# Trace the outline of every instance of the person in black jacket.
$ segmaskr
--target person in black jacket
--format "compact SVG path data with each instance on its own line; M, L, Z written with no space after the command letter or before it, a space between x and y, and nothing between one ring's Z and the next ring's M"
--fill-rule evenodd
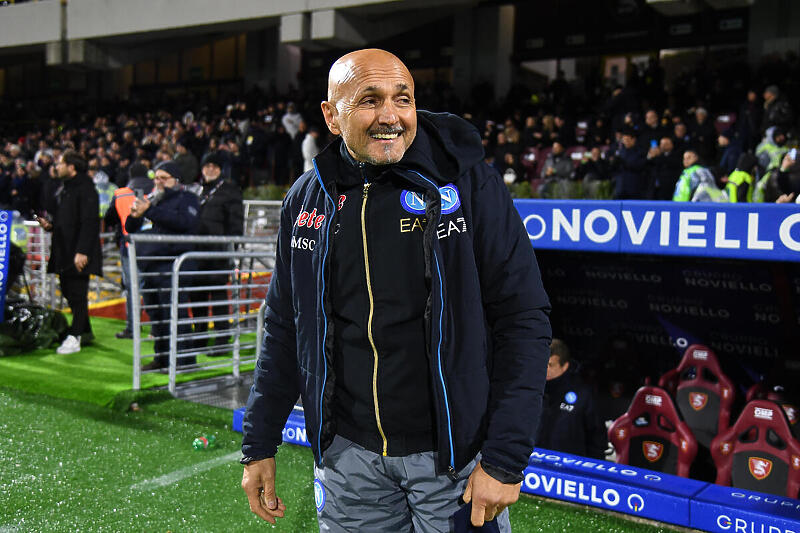
M517 500L538 424L550 342L549 305L530 240L500 175L486 165L479 131L456 115L416 111L413 79L405 65L393 54L373 49L352 52L336 61L329 72L328 97L321 107L329 131L340 136L314 159L314 168L295 181L282 206L276 262L267 296L263 344L243 422L243 487L253 512L273 524L287 509L275 492L275 458L282 430L298 396L302 395L307 435L314 454L319 524L322 531L448 531L460 498L471 504L470 522L478 527L495 518L501 532L511 531L506 507Z
M584 383L578 373L578 363L571 358L569 349L565 342L559 339L553 339L548 367L542 415L537 438L537 447L598 459L604 459L607 446L604 427L595 408L594 396L591 387Z
M129 233L140 232L145 218L152 222L152 229L146 230L152 233L171 235L190 234L195 233L198 211L197 196L185 190L181 184L181 168L175 161L163 161L156 166L154 177L154 190L146 197L135 199L125 222L125 230ZM146 371L169 367L169 352L171 281L172 262L159 260L139 262L140 270L151 275L144 277L144 289L157 289L157 292L144 292L144 303L150 307L147 311L152 322L151 333L155 339L154 345L155 359L141 368ZM139 247L142 256L177 256L191 249L190 245L170 243L154 243ZM194 355L178 355L179 365L194 364L196 359ZM187 322L178 325L178 335L188 334L191 329ZM179 320L188 318L186 307L179 307ZM186 291L179 291L180 304L188 302ZM188 347L186 342L179 342L178 351L185 351ZM194 270L186 261L182 270Z
M197 234L218 236L229 235L243 235L243 212L242 193L238 186L226 180L222 173L225 161L221 154L212 151L203 158L201 168L203 187L200 195ZM219 271L230 270L232 262L229 258L197 261L199 269L215 272L195 277L192 281L197 286L214 286L219 288L190 291L190 302L201 304L192 308L194 318L202 317L203 321L194 323L194 334L205 334L208 330L208 304L211 299L211 316L214 321L214 346L218 347L227 344L229 339L229 323L227 318L217 318L229 314L229 306L225 304L212 305L213 303L228 300L227 289L223 287L228 283L228 274ZM203 249L221 251L229 248L226 246L207 245ZM229 354L228 350L214 350L207 355L220 356ZM197 347L201 348L207 345L208 338L197 338Z
M612 170L612 177L615 181L615 199L643 199L647 188L647 178L645 170L647 162L645 152L637 145L637 135L633 128L625 128L622 132L622 145L611 158L610 163Z
M88 288L90 275L102 275L102 257L99 237L98 196L93 183L86 173L87 165L85 159L73 150L66 150L58 160L55 169L57 178L61 180L61 186L56 190L55 212L52 222L45 217L37 219L44 230L53 232L51 252L47 272L59 274L61 289L72 311L73 317L65 339L56 352L60 354L70 354L80 351L81 345L90 342L93 338L88 312Z

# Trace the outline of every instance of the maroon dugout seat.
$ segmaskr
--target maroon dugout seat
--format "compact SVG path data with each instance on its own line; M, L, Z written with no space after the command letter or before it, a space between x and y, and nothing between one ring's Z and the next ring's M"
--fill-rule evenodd
M671 393L682 417L700 444L708 448L716 435L726 430L730 423L730 413L734 398L734 384L722 371L716 356L708 347L696 344L688 347L678 367L664 374L659 380L659 385Z
M770 387L764 382L759 382L750 387L746 394L746 403L756 399L763 399L772 401L780 405L784 412L789 423L790 429L795 439L800 439L800 424L797 423L800 416L800 412L795 404L789 400L782 387Z
M575 168L579 166L583 158L585 153L589 151L585 146L573 146L565 150L565 152L570 158Z
M546 160L548 156L552 150L552 147L546 147L539 150L538 154L538 158L536 166L535 175L536 178L540 177Z
M608 436L617 453L617 462L677 475L688 478L691 465L697 453L697 443L688 426L681 419L669 394L663 389L645 385L637 391L627 412L615 421L608 430Z
M735 124L737 116L736 113L726 113L724 114L720 114L715 120L715 127L717 134L720 134L728 128L733 126Z
M779 405L769 400L754 400L746 405L741 415L733 426L716 437L712 443L711 452L717 471L716 484L796 498L800 487L800 443L792 436L787 418Z
M524 170L525 178L529 180L539 177L535 175L538 161L538 150L534 147L529 147L525 149L520 158L520 162Z

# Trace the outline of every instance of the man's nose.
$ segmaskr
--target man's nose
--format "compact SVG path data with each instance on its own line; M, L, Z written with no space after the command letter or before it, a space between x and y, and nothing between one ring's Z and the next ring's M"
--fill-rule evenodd
M396 108L394 102L390 99L386 99L383 103L378 110L378 122L381 124L394 124L398 122L398 117Z

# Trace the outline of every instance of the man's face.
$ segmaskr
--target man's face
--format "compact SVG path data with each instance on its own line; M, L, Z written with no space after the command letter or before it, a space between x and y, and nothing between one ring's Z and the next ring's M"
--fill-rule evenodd
M730 143L729 139L725 136L721 135L718 138L718 143L720 147L727 147Z
M683 164L685 168L688 168L695 164L698 160L697 154L691 151L686 151L683 156Z
M625 147L625 148L629 149L634 147L636 143L636 137L632 135L623 134L622 138L622 142Z
M329 101L322 102L322 110L329 129L335 135L341 135L350 153L356 160L376 165L392 164L400 161L416 136L417 120L414 93L414 82L409 72L398 59L385 52L368 50L351 53L339 60L332 68L329 80Z
M167 172L163 170L156 170L154 178L154 185L159 192L164 192L165 189L171 189L177 184L177 180Z
M56 163L55 168L55 174L57 178L62 179L66 179L71 176L70 172L70 168L68 166L64 161L62 157L59 157Z
M763 98L766 103L770 103L771 101L775 99L775 95L769 91L765 91L763 94Z
M202 173L204 178L206 182L210 182L216 180L220 176L221 172L220 167L213 163L206 163L202 168Z
M660 149L662 153L667 153L671 152L674 148L674 146L671 138L665 137L660 140Z
M546 379L548 381L559 377L565 373L568 368L569 364L568 362L562 365L558 356L556 355L551 355L549 359L547 370Z
M564 148L562 144L559 142L554 142L552 148L552 153L555 155L559 155L564 152Z
M645 119L646 123L649 127L654 128L658 125L658 115L653 111L647 111Z
M685 137L686 135L686 128L684 124L680 123L675 126L674 131L675 137L680 139Z

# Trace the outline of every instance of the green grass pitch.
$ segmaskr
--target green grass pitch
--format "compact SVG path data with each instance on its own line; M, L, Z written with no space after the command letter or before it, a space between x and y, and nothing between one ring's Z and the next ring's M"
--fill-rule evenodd
M130 351L114 350L115 340L70 356L57 356L44 353L0 359L0 533L97 531L190 532L240 532L272 528L251 513L240 487L242 468L238 463L241 434L231 431L231 411L179 401L160 391L126 392L121 382L130 380ZM631 522L616 515L524 496L510 509L514 532L666 532L674 529ZM309 449L283 444L278 455L278 492L288 506L287 517L274 529L287 532L312 532L317 530L313 494L313 460ZM106 374L95 372L72 377L67 384L57 383L59 372L46 368L22 381L15 380L26 357L43 367L67 358L77 367L82 357L111 366L119 365L119 392L107 393ZM216 450L193 451L191 441L202 432L214 432L218 438ZM135 399L142 409L134 413L125 409ZM104 324L114 332L121 324ZM127 360L127 376L121 366Z

